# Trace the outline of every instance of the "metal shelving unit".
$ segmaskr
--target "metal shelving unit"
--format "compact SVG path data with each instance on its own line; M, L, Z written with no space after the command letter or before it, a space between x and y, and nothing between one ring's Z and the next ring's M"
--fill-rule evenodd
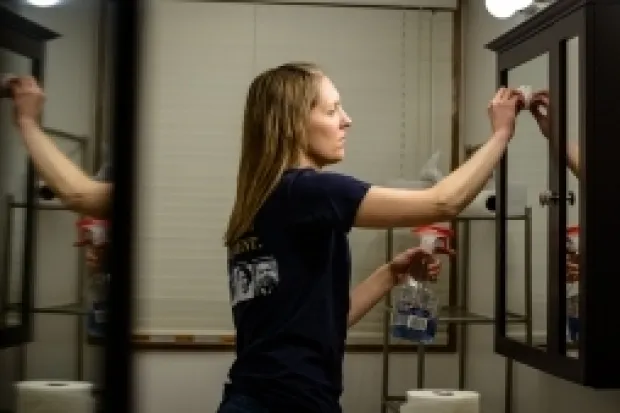
M468 326L473 325L491 325L495 323L495 317L472 313L469 309L469 281L470 233L471 223L475 221L492 221L494 217L460 218L456 219L457 224L462 226L463 231L460 270L457 285L451 288L458 288L457 303L456 307L445 307L440 310L438 320L439 324L458 325L457 335L458 377L458 386L461 390L466 388ZM524 231L525 279L524 283L525 299L525 314L509 313L507 322L514 324L524 324L526 329L526 339L530 342L532 338L532 269L531 254L532 232L532 217L531 208L527 207L522 215L509 216L508 221L523 221ZM382 389L381 393L382 413L394 412L398 413L406 398L405 396L394 396L389 394L390 327L392 311L391 294L387 294L386 299L386 308L384 316L382 366ZM513 367L513 360L507 358L505 372L504 409L505 413L512 413ZM425 388L425 364L426 350L424 344L416 344L417 354L417 388ZM393 230L387 230L386 262L392 259L393 253Z

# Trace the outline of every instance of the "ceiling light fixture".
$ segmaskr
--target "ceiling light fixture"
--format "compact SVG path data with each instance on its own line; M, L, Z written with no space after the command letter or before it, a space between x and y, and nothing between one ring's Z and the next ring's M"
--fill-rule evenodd
M498 19L507 19L515 15L518 11L523 10L533 5L534 0L485 0L485 5L488 12L494 17Z
M63 1L61 0L26 0L26 3L33 6L38 7L52 7L58 5Z

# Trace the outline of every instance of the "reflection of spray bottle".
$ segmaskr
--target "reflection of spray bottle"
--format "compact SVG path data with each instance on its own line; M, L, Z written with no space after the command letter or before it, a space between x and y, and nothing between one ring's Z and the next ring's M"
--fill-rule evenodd
M407 283L397 288L392 324L392 333L394 337L422 343L430 343L434 340L437 330L438 299L430 285L432 281L424 280L416 280L412 274ZM430 254L448 251L451 232L447 227L437 225L415 228L414 232L420 236L420 246Z
M105 258L103 251L107 246L108 242L107 237L107 221L95 219L86 218L78 221L79 239L75 244L77 246L88 246L90 249L89 254L94 254L90 259L94 261L89 271L89 280L87 294L87 299L89 307L87 318L87 332L90 337L103 337L106 325L107 305L107 299L109 283L109 275L104 270L106 267L104 262Z
M575 342L578 340L579 330L579 314L578 310L579 304L579 279L572 279L567 277L566 282L566 305L567 327L567 341L571 342ZM568 255L567 260L574 261L578 260L579 242L579 226L572 226L567 228L566 233L567 251Z

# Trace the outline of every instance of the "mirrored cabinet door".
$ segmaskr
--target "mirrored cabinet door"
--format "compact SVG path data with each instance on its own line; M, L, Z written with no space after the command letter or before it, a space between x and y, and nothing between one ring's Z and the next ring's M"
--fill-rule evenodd
M7 99L1 99L0 104L0 202L2 202L2 223L0 227L2 234L2 247L1 254L2 282L0 302L4 311L3 321L8 328L22 325L22 308L24 287L23 268L31 254L24 256L25 251L27 218L26 209L28 181L28 157L17 135L14 125L12 103ZM28 57L6 50L0 50L0 73L30 73L32 62Z
M547 258L550 250L549 211L539 206L540 199L548 192L550 185L548 177L550 151L547 138L542 134L535 120L524 107L517 119L516 128L507 153L505 169L506 204L507 221L505 225L506 252L505 257L505 286L504 295L505 303L506 337L521 343L543 347L546 343L545 336L540 333L546 331L547 315ZM546 52L507 71L507 83L510 87L519 88L524 94L529 95L548 90L549 56ZM525 199L530 208L529 221L525 227L518 222L511 222L509 200L515 197L515 192L525 192ZM528 323L509 323L515 314L524 315L528 318Z
M9 101L10 94L5 87L0 103L0 348L13 347L30 340L32 327L30 310L33 304L33 284L36 241L35 237L36 215L34 211L35 193L35 173L22 144L16 136L12 107ZM8 74L17 73L30 74L42 81L47 42L57 37L55 33L24 18L5 6L0 6L0 75L4 77Z
M580 111L579 74L579 35L566 40L563 45L566 56L565 95L565 125L566 147L565 155L566 163L566 196L567 202L566 225L566 302L565 306L566 318L566 356L573 358L579 358L579 337L580 329L579 314L580 280L585 274L584 269L580 262L580 227L579 217L580 203L578 174L579 154L579 139L581 119Z

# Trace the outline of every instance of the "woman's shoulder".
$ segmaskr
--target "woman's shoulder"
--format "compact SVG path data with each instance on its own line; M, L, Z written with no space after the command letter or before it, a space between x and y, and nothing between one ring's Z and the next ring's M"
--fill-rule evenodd
M349 175L333 171L328 171L318 170L311 168L296 168L286 170L283 175L281 181L281 185L294 185L300 189L315 190L322 190L329 189L330 186L343 186L354 182L356 183L361 181Z

